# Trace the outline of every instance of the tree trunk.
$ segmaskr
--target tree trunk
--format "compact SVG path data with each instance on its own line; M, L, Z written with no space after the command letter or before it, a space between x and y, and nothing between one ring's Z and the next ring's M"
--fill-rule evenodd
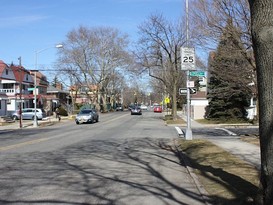
M177 83L177 77L176 75L174 79L173 90L173 94L172 92L173 97L172 100L173 98L172 105L172 114L173 120L177 120L177 92L178 88Z
M249 0L251 12L252 28L252 34L257 71L258 90L259 108L259 133L260 137L261 159L261 175L260 179L261 183L261 191L260 204L267 205L273 205L273 88L273 80L272 76L273 70L273 0Z

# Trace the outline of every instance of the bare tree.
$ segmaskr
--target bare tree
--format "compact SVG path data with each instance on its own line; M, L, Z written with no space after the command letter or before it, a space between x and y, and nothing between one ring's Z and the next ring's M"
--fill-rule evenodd
M63 75L67 76L76 84L80 86L85 86L89 88L96 86L96 92L95 90L96 98L89 99L95 104L100 104L101 108L105 108L107 95L114 90L113 86L110 86L111 81L116 80L118 75L116 75L119 69L127 68L131 58L127 51L128 44L127 35L121 34L117 29L104 27L87 28L82 26L77 29L72 30L67 34L67 38L64 44L64 48L60 53L58 67L62 72Z
M272 205L273 203L273 130L273 80L272 76L273 70L273 14L273 0L249 0L251 12L252 30L252 37L253 41L255 58L257 67L257 73L259 105L259 129L261 152L261 196L259 204L268 205Z
M181 23L173 23L169 22L161 15L151 15L146 22L139 26L140 38L138 44L138 51L136 55L138 63L147 71L152 78L156 79L162 83L163 87L162 93L169 94L172 100L172 114L174 119L178 118L177 117L177 103L178 85L183 81L181 80L185 75L185 73L181 71L180 56L180 50L181 46L185 43L185 35L183 35Z

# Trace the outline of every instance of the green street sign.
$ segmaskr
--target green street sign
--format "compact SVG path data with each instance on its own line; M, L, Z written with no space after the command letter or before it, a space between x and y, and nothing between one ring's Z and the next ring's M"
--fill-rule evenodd
M28 91L34 91L34 88L27 88Z
M192 77L196 76L197 77L205 77L205 71L190 71L190 76Z

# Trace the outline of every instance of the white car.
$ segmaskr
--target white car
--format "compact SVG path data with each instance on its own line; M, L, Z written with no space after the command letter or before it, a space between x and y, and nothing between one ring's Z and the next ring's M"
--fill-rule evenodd
M93 123L94 121L97 122L99 121L99 116L96 110L94 109L82 109L77 115L75 119L76 124L87 123Z
M22 109L22 119L28 119L33 120L35 115L35 109L33 108L26 108ZM36 110L36 116L38 120L41 120L46 117L46 113L44 109L38 108ZM11 117L15 120L21 119L20 118L20 111L19 110L15 111L15 112L11 114Z
M142 110L147 110L149 108L145 105L141 105L140 108Z

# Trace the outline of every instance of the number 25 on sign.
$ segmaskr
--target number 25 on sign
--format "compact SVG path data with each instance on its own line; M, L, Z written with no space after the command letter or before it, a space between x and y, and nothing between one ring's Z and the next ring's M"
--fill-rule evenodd
M195 70L195 52L194 48L185 47L181 47L181 70Z

